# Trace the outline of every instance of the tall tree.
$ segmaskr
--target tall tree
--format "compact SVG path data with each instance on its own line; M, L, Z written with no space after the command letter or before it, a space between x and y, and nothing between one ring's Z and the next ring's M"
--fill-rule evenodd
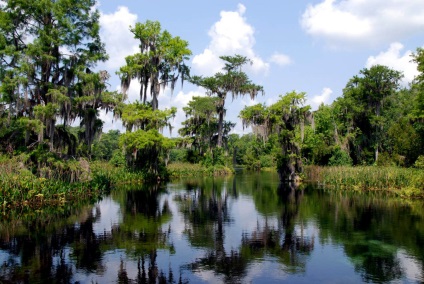
M187 118L182 124L184 126L179 130L179 134L184 137L190 139L189 145L201 156L207 151L211 149L217 145L218 122L218 115L216 107L220 100L218 97L194 97L188 104L188 106L183 108ZM234 123L224 121L224 136L227 136L230 130L234 127Z
M251 99L254 99L259 93L263 93L263 87L252 83L245 72L242 71L242 66L252 62L247 58L240 55L233 56L221 56L220 58L225 62L225 66L223 69L223 73L219 72L210 77L194 76L191 78L191 82L206 89L208 96L215 96L219 98L216 109L218 114L218 137L217 146L222 148L223 141L225 106L225 101L228 93L232 94L233 99L239 96L250 95Z
M56 131L56 124L60 119L65 126L76 118L80 118L85 128L85 142L91 145L94 135L101 127L98 117L98 109L110 110L116 104L117 94L105 92L108 74L104 72L94 73L92 70L97 62L106 60L107 56L99 35L99 12L94 9L96 0L7 0L0 12L0 116L8 118L1 121L3 127L7 127L12 130L5 134L5 140L16 141L22 131L26 132L25 144L34 142L34 136L38 138L38 143L48 143L52 151L61 132ZM19 125L15 129L12 125Z
M258 129L263 129L259 134L268 136L272 132L278 133L281 150L280 154L277 158L277 170L282 181L291 181L296 180L302 171L301 144L303 137L304 124L311 119L310 107L305 105L306 97L305 93L298 93L293 91L284 96L280 96L280 100L268 107L261 105L257 105L249 107L245 107L239 114L242 119L245 126L253 125Z
M419 74L414 80L413 85L413 89L417 94L415 103L414 118L418 119L422 121L424 120L424 48L418 48L416 52L412 55L413 59L413 60L417 65L417 69L419 73Z
M140 170L146 174L145 178L156 178L164 176L161 171L164 161L161 154L169 150L174 146L174 142L169 138L163 136L159 131L166 127L171 128L170 119L174 117L177 111L175 107L163 110L154 110L147 104L143 104L138 101L130 104L122 104L116 108L116 113L122 120L123 124L126 129L126 133L122 134L119 140L120 144L125 150L128 164L132 169Z
M149 91L152 98L151 105L154 110L158 109L158 97L160 89L170 85L172 91L179 77L182 82L189 73L189 68L185 65L184 60L187 60L191 53L190 49L188 49L188 42L178 37L174 37L166 30L162 31L160 23L156 21L147 21L144 23L138 23L130 30L134 34L134 38L140 41L140 52L130 56L126 57L126 65L120 68L119 75L121 79L122 92L126 94L132 80L137 80L141 84L140 91L140 99L145 105L147 98L147 90L150 85Z
M189 69L184 62L192 54L188 47L188 42L178 37L174 37L167 31L162 29L160 23L156 21L147 21L143 23L138 23L130 29L135 39L139 40L140 52L126 58L126 65L120 68L118 74L121 79L121 89L125 96L132 81L137 80L140 84L140 101L133 103L119 106L115 114L122 119L126 132L120 138L120 143L126 150L128 164L134 168L143 171L151 178L156 178L163 175L161 169L165 161L162 154L171 148L174 144L172 140L163 136L160 132L163 128L168 127L173 130L169 120L176 115L176 108L159 110L158 101L160 90L170 85L172 91L178 79L183 82L185 77L188 77ZM147 93L152 96L152 101L147 101Z
M353 122L359 129L362 135L362 142L357 145L357 149L370 146L374 149L374 162L378 162L379 149L380 151L385 127L385 121L382 115L382 111L386 98L394 94L399 88L400 81L403 76L401 72L393 70L388 67L380 65L375 65L368 69L364 69L360 71L360 76L354 76L348 83L343 91L344 97L355 105L358 105L354 108L359 111L354 115Z

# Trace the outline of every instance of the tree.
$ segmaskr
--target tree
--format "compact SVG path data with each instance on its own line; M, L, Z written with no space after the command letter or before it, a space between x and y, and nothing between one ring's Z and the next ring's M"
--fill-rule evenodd
M268 107L261 105L257 105L249 107L245 107L240 113L244 125L252 125L261 130L260 135L266 135L267 138L270 133L278 133L281 151L277 159L277 169L281 180L287 180L292 181L297 179L302 170L301 147L301 143L303 139L303 133L305 122L309 121L311 115L309 106L304 106L306 99L305 93L297 93L293 91L284 96L280 96L280 100Z
M263 87L258 85L253 84L246 74L241 69L243 65L252 62L245 57L238 55L233 56L221 56L220 58L225 62L224 73L219 72L211 77L193 76L190 81L194 84L205 88L208 96L216 96L219 100L216 107L218 115L218 136L217 147L220 148L223 146L224 120L225 110L225 101L228 93L231 93L233 98L249 94L252 100L260 93L263 93Z
M357 105L350 110L355 111L352 123L361 131L361 141L356 146L359 152L363 151L362 149L370 147L374 149L374 162L377 163L379 151L381 147L384 131L386 127L386 123L382 114L383 106L386 98L396 93L399 88L400 81L403 76L401 72L393 70L385 66L379 65L375 65L368 69L364 69L360 71L361 76L354 76L348 83L343 91L344 96L346 100L350 100L350 106Z
M61 137L69 134L67 126L78 117L85 129L84 139L89 149L94 137L101 129L102 124L98 117L99 109L111 110L120 98L117 94L106 91L107 72L103 71L96 73L92 71L97 62L106 60L107 56L99 35L99 13L94 8L96 0L42 0L38 1L22 0L10 0L5 2L0 14L0 124L10 130L2 133L2 138L9 147L18 147L22 145L30 145L48 143L50 151L65 147L55 141L66 143L70 141ZM60 119L64 126L59 132L55 125ZM24 139L20 139L20 133L25 133ZM68 148L74 146L69 143Z
M160 132L166 127L172 130L169 119L175 117L176 108L158 110L158 96L161 89L169 85L173 91L176 82L180 78L182 82L190 71L184 62L192 52L188 49L188 42L173 36L166 30L162 31L159 22L146 21L145 23L138 23L130 30L140 42L140 52L130 56L126 57L126 65L120 68L118 74L121 79L121 88L125 96L132 80L137 79L141 85L140 90L140 102L119 106L115 114L122 119L124 127L126 127L126 133L121 136L120 143L125 149L128 163L132 168L141 170L148 176L155 178L163 176L161 169L166 161L162 155L174 146L174 141L163 136ZM150 86L149 92L152 97L151 102L147 101L148 86Z
M173 140L162 135L159 131L166 127L172 128L169 120L175 116L177 110L174 108L162 110L153 110L148 104L134 103L120 106L117 110L118 115L120 116L127 131L126 133L122 134L119 140L120 146L125 149L128 164L134 169L141 170L146 174L146 178L154 178L163 177L163 172L161 172L161 167L165 161L161 159L161 155L175 146Z
M100 160L102 160L109 161L112 157L115 151L119 151L119 147L118 143L120 135L121 135L119 130L109 130L109 132L108 133L104 133L94 142L93 146L93 150L92 152L94 157Z
M218 122L218 115L216 106L221 100L217 97L194 97L188 104L188 106L183 108L183 109L186 114L187 120L182 123L183 127L179 130L179 134L184 137L189 139L188 144L198 152L198 156L202 157L207 151L211 151L217 144ZM228 136L229 131L234 127L234 123L224 121L223 134L224 137Z
M173 91L176 82L180 77L182 82L189 73L189 69L184 62L192 54L188 46L188 42L178 37L174 37L166 30L162 31L160 23L156 21L147 21L144 23L138 23L130 30L134 34L134 38L140 41L140 52L130 56L126 57L126 65L120 68L119 75L121 79L121 85L123 93L126 94L132 80L136 79L141 84L140 91L140 99L145 105L147 98L147 90L150 85L150 94L152 97L151 105L154 110L158 109L158 97L161 87L163 88L169 85Z

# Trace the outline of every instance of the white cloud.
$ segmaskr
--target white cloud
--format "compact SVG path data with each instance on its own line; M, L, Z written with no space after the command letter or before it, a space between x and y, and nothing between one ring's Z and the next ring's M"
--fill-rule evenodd
M249 24L243 16L246 10L246 7L239 3L237 11L221 11L220 16L221 16L220 20L213 25L209 31L208 35L210 36L211 40L208 47L200 54L193 57L192 66L196 75L196 73L207 76L212 75L217 72L223 67L223 63L218 56L239 54L247 57L252 60L253 64L249 68L256 73L267 72L269 68L269 63L266 62L257 55L253 49L255 43L254 32L254 28Z
M113 14L107 14L101 13L100 20L101 29L100 32L101 37L106 46L106 50L109 55L109 59L105 64L106 69L108 69L113 73L122 66L125 65L125 57L139 51L138 42L134 39L134 35L130 31L130 26L134 26L137 21L137 15L130 13L127 7L120 6Z
M331 101L330 100L331 95L333 92L331 89L326 87L326 88L323 89L321 94L320 95L316 95L311 98L306 101L308 101L307 103L311 106L312 110L317 110L322 103L327 104Z
M275 53L271 56L270 60L271 62L276 64L280 66L284 66L288 65L292 63L292 61L289 56L285 55L286 54Z
M180 135L178 135L178 131L182 126L182 122L187 119L184 110L183 112L183 107L187 106L189 101L191 101L194 96L205 96L205 91L201 88L196 89L198 90L190 91L187 93L180 91L175 95L171 95L171 90L168 88L158 97L160 109L175 107L177 108L176 116L172 122L173 130L171 134L172 137L176 137ZM168 130L164 130L164 135L168 136L169 134Z
M401 52L404 47L401 43L397 42L391 44L388 50L380 53L376 56L370 56L367 60L366 67L369 68L375 65L384 65L396 70L404 72L404 83L409 83L419 74L418 72L416 63L412 62L411 59L412 52L409 50L405 51L402 55Z
M118 119L117 121L113 116L113 112L110 112L106 113L106 111L102 110L99 113L99 117L103 122L102 132L105 133L106 133L110 130L116 130L114 129L120 130L121 133L125 131L122 125L122 121Z
M410 36L422 32L424 28L424 6L422 0L410 0L406 1L392 0L325 0L315 5L309 5L301 18L301 25L307 33L325 40L331 45L336 46L347 44L372 45L391 42L400 38Z

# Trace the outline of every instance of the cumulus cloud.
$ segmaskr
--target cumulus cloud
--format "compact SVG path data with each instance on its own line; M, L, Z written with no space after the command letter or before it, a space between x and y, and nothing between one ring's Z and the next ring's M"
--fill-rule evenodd
M332 95L333 91L329 88L327 87L323 89L320 95L316 95L307 100L307 103L311 106L312 110L317 110L322 103L327 104L330 102L331 93Z
M246 11L246 7L239 3L237 11L221 11L220 15L221 19L211 27L208 33L211 39L208 47L202 53L195 56L192 61L192 66L195 72L207 76L212 75L221 70L223 63L218 57L224 55L231 55L238 54L246 56L252 60L251 70L257 73L263 72L267 72L269 68L269 64L256 54L253 48L255 43L254 33L254 29L246 20L243 16Z
M103 133L107 133L110 130L118 130L122 133L123 132L125 132L125 130L122 124L122 121L118 119L117 121L113 116L113 113L111 112L106 113L106 111L102 110L99 113L99 117L103 122L103 126L102 131Z
M138 44L130 30L130 26L134 26L137 21L137 15L130 12L127 7L121 6L113 13L109 14L101 13L99 22L101 26L100 34L102 39L106 46L106 50L109 55L109 59L105 64L105 68L113 72L125 64L125 57L139 51Z
M190 91L186 93L180 90L176 95L174 93L172 96L170 89L166 88L164 93L159 96L159 103L160 109L175 107L177 108L177 112L175 117L172 122L173 129L172 133L166 132L164 130L164 135L170 134L170 136L175 137L179 136L178 131L182 126L182 122L187 119L184 110L183 112L183 107L187 106L189 101L191 101L194 96L205 96L205 92L201 87L196 90Z
M389 67L395 70L402 71L404 75L404 84L410 83L419 73L418 72L416 63L412 62L411 59L412 51L408 50L402 54L401 51L405 48L400 42L396 42L391 44L387 51L384 51L375 56L370 56L367 60L366 67L369 68L375 65L384 65Z
M284 66L288 65L292 63L292 61L289 56L285 55L286 54L275 53L271 56L270 61L271 62L280 66Z
M331 45L336 46L347 44L373 45L391 42L397 39L410 36L421 32L424 28L424 6L422 0L410 0L406 1L392 0L325 0L315 5L309 5L301 18L301 24L304 30L309 34L325 40Z

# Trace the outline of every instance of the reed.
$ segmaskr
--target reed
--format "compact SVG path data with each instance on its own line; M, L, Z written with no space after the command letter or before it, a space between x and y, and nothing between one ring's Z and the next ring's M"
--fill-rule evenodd
M128 183L137 184L142 183L142 177L140 173L132 172L124 167L116 167L105 162L84 163L72 161L61 162L63 165L57 170L54 168L46 168L41 171L32 172L25 166L24 157L15 157L11 158L0 155L0 210L3 214L10 213L10 210L16 210L31 209L36 210L53 206L58 207L72 204L80 200L87 200L96 201L105 193L115 186Z
M168 164L167 169L168 173L171 178L183 177L208 175L206 176L219 176L232 174L233 170L227 167L223 166L214 166L206 167L199 164L195 164L178 162L174 163Z
M344 190L367 191L387 191L402 197L413 198L424 198L424 170L413 168L387 167L365 166L351 167L347 166L327 167L309 166L305 170L305 174L308 180L319 183L327 188Z

